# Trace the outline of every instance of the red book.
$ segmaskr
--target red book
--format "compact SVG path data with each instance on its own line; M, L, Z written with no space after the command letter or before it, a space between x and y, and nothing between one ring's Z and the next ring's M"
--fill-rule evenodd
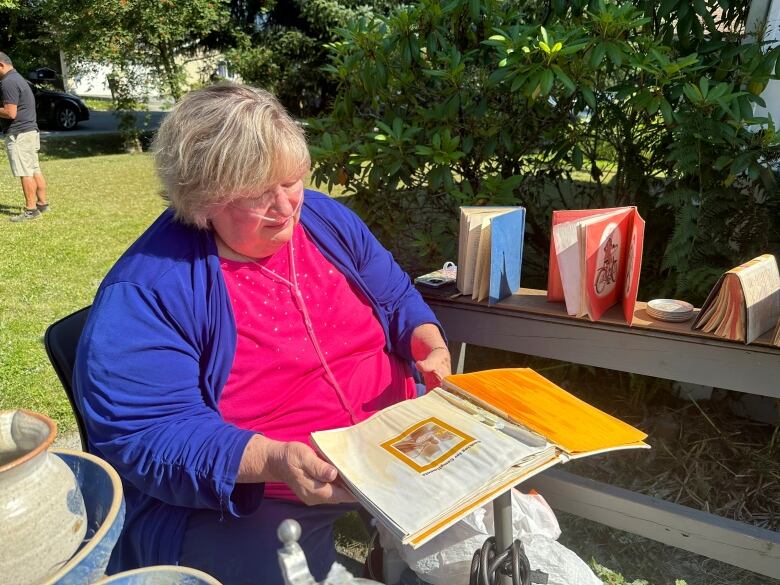
M565 301L568 314L579 316L587 316L594 321L599 319L607 309L621 302L626 323L632 323L639 281L645 224L634 206L607 209L564 211L554 211L551 242L550 267L548 278L548 301Z

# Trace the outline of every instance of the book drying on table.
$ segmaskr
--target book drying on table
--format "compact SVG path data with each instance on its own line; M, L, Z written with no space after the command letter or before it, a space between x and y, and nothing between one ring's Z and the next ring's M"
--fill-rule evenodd
M774 328L771 341L775 345L780 346L780 278L775 257L770 254L765 254L730 270L721 276L707 298L692 327L731 340L750 343L764 333Z
M487 298L490 305L518 291L520 287L521 270L525 221L525 208L517 206L504 207L461 207L459 229L457 287L462 294L470 294L474 300L481 301Z
M647 448L645 433L601 411L570 394L531 369L524 368L491 370L445 377L441 386L420 397L390 406L355 426L312 433L312 442L323 456L338 468L341 479L363 506L403 543L417 548L476 508L489 502L516 484L560 462L617 449Z
M587 316L594 321L600 319L604 312L615 304L621 304L626 323L632 324L638 288L643 247L645 223L634 206L614 208L587 210L553 211L547 300L553 302L564 300L568 314L582 317Z

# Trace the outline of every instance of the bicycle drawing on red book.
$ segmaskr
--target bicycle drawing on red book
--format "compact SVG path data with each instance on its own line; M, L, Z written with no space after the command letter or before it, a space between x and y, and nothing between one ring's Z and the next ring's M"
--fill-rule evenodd
M595 281L595 289L597 294L601 295L609 288L613 287L617 279L618 265L617 250L619 246L613 242L613 236L615 236L614 230L607 238L603 250L603 260L597 270Z

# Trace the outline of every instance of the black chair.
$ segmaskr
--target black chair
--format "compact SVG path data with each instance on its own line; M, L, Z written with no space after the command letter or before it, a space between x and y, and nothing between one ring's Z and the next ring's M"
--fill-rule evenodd
M75 362L77 345L89 313L90 306L88 306L65 317L50 325L47 329L44 336L44 345L49 359L67 395L76 420L83 450L87 451L87 435L85 425L74 399L72 383L72 373Z

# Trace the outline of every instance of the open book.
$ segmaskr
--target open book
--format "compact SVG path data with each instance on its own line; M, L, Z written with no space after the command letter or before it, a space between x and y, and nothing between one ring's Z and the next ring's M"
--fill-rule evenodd
M628 325L632 323L638 288L643 247L645 223L634 206L605 209L553 211L549 272L548 277L548 301L565 301L567 313L581 317L586 316L597 321L606 310L620 302Z
M490 370L447 377L438 388L421 397L393 405L352 427L312 433L312 442L323 456L337 467L342 480L364 507L402 542L417 548L476 508L494 499L516 484L560 462L617 449L646 447L644 433L578 399L531 369Z
M773 334L775 345L780 345L780 277L775 257L770 254L764 254L726 272L718 281L703 305L693 327L728 339L749 343L770 329L776 328Z
M525 208L516 206L507 207L460 207L457 288L462 294L471 294L473 299L480 301L487 298L489 303L493 303L518 291L520 287L520 281L525 223Z

